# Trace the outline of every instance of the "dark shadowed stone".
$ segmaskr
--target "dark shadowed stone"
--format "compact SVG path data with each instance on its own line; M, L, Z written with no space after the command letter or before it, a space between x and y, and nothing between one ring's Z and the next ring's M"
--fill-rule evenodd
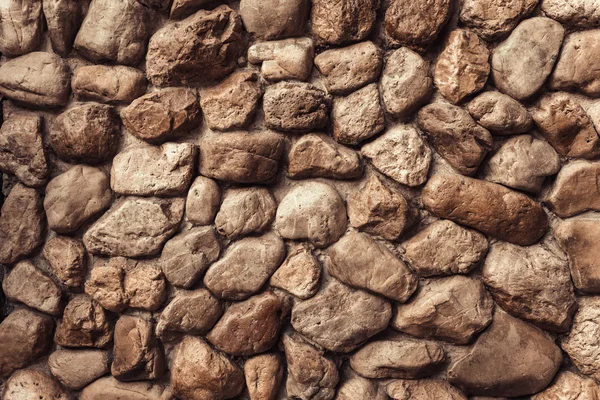
M84 347L105 348L112 339L113 329L106 311L88 295L77 295L69 302L65 308L62 318L58 323L54 338L55 343L63 347Z

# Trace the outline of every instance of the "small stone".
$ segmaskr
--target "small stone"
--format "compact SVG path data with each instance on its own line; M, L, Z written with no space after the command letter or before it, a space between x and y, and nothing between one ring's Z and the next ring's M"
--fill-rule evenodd
M549 87L555 90L568 90L579 91L590 96L596 96L600 95L600 73L597 71L600 67L600 62L596 61L595 56L600 48L600 29L569 33L565 39L561 52L553 72L550 78Z
M386 328L391 317L391 306L387 301L361 290L353 289L336 281L333 281L327 285L313 298L295 304L292 310L291 325L299 332L326 349L331 351L347 353L355 349L368 339Z
M483 3L476 0L466 0L462 5L460 12L460 20L466 25L487 40L494 40L503 37L514 29L521 20L531 13L538 3L538 0L493 0Z
M478 124L498 135L510 135L528 132L532 126L533 122L532 118L525 107L509 96L499 92L493 91L489 91L483 93L470 102L466 107L468 111Z
M124 310L128 303L128 299L124 287L125 272L123 268L121 259L113 258L105 265L94 267L91 271L90 276L85 283L85 292L88 294L103 307L110 311L118 313Z
M49 35L54 52L64 57L70 53L76 36L82 21L82 12L80 4L77 0L43 0L43 10Z
M215 225L218 232L229 239L234 240L252 233L259 233L265 231L271 224L275 217L277 205L269 189L262 187L251 187L247 188L232 188L227 190L225 194L219 211L215 219Z
M207 4L212 0L173 0L171 5L170 12L170 19L177 19L186 17L193 13L206 4ZM171 1L167 1L167 5L171 3Z
M109 372L110 370L108 366L109 360L109 355L107 351L99 350L57 350L51 354L48 360L48 366L51 372L63 385L69 389L77 391Z
M449 18L451 9L451 2L448 0L419 0L412 2L406 2L403 0L394 0L388 5L385 15L385 34L388 45L394 47L407 46L418 51L423 51L434 41Z
M262 64L261 69L261 75L265 79L271 82L292 79L306 81L309 77L313 68L314 44L312 38L294 38L275 41L257 43L251 46L248 50L248 61L253 64Z
M84 388L80 395L80 400L121 400L126 398L128 400L169 400L173 398L170 388L162 384L151 382L121 382L110 376L98 379Z
M319 44L340 44L363 40L368 36L375 24L379 5L379 0L365 0L361 1L347 0L343 0L336 2L331 2L328 0L313 0L311 12L311 26L313 35Z
M112 339L113 331L109 317L104 309L90 297L86 295L76 295L68 304L65 308L62 318L58 323L54 338L55 343L63 347L84 347L105 348Z
M347 224L346 208L343 200L339 194L333 187L321 182L309 181L298 185L289 191L279 204L276 215L276 226L280 235L287 239L298 240L307 239L317 247L322 248L326 247L338 240L346 230Z
M551 73L559 52L564 36L564 28L557 22L549 18L535 17L523 21L513 30L509 37L497 46L493 52L491 64L492 68L492 76L494 84L499 90L518 100L526 99L538 91Z
M28 261L21 261L15 266L5 278L2 283L2 288L6 297L11 300L23 303L32 308L45 313L56 316L60 315L62 311L61 297L62 293L57 284L48 276L30 262Z
M560 341L561 348L566 352L573 363L578 369L582 373L596 379L600 378L600 358L595 350L598 348L599 342L596 332L600 329L598 322L600 317L600 303L598 297L578 297L578 310L575 315L570 333Z
M107 209L112 201L112 193L110 189L108 177L101 169L84 165L78 165L71 168L66 172L56 177L49 182L46 188L46 195L44 199L44 205L49 227L57 233L70 233L76 231L86 223Z
M0 170L6 173L13 174L22 182L28 186L37 187L42 186L47 182L48 174L48 167L43 147L41 131L42 119L40 116L36 116L24 114L17 114L4 121L0 130Z
M284 374L284 367L281 359L277 354L269 353L268 354L258 355L247 360L244 365L244 371L246 383L248 389L250 400L276 400L277 396Z
M386 393L394 400L409 400L413 399L426 400L467 400L467 398L457 389L444 380L434 379L423 379L419 380L395 380L386 386Z
M395 118L402 119L407 119L424 104L429 100L433 90L433 83L429 69L429 65L420 55L405 47L403 47L394 51L388 58L379 84L380 88L381 96L386 112Z
M600 396L600 387L593 379L581 376L569 371L562 371L557 376L552 384L547 388L541 392L532 396L530 400L553 400L557 399L564 400L594 400Z
M219 186L213 179L201 176L197 176L193 182L187 194L185 214L188 221L196 225L209 225L213 222L221 204L221 190Z
M351 145L356 145L374 136L380 132L385 128L384 112L379 99L379 91L376 84L371 84L361 89L360 89L345 97L335 98L333 102L332 116L333 128L333 136L335 140L341 143Z
M137 69L125 66L89 65L91 66L83 66L75 69L71 84L76 98L80 100L88 100L112 104L125 103L129 103L145 93L147 84L144 72Z
M167 297L167 287L164 276L160 268L155 265L147 265L139 264L134 267L127 270L122 284L129 302L129 307L151 311L155 311L161 308Z
M600 22L600 3L596 0L542 0L541 5L541 10L549 17L569 26L584 28L596 28Z
M16 372L9 378L4 387L3 396L3 400L39 399L43 400L66 400L70 398L69 394L65 390L55 379L43 371L35 369L25 369Z
M230 245L219 260L211 265L204 278L204 284L212 293L224 300L244 300L259 291L283 261L286 250L283 240L273 232L269 232L261 236L244 238Z
M376 383L371 380L363 378L355 373L352 377L342 382L338 389L335 399L338 400L362 400L366 399L375 400L389 400L382 387L381 387Z
M19 56L36 50L39 46L43 36L42 5L40 1L34 0L8 0L0 5L0 52L9 57Z
M439 174L433 176L428 182L422 193L422 201L425 208L440 218L447 218L453 221L473 228L502 240L515 244L526 246L536 243L543 235L548 227L548 218L541 205L522 193L516 192L494 183L452 174Z
M564 218L576 215L589 210L600 211L600 194L596 188L596 183L600 176L600 162L591 162L579 160L566 164L559 172L549 192L546 196L545 201L551 210L559 216Z
M301 36L304 33L306 24L311 6L310 0L242 0L240 3L240 8L239 12L244 24L244 27L257 38L266 40L287 37Z
M43 255L50 265L52 272L60 281L64 285L68 288L76 289L80 287L85 279L86 272L86 254L85 249L81 241L77 239L64 236L56 236L46 242L43 249Z
M317 293L321 276L321 265L310 249L307 245L300 245L291 251L283 263L270 278L270 285L284 290L301 299L305 300L313 296Z
M477 231L465 228L449 220L439 220L427 226L406 242L404 255L412 269L416 271L419 276L426 277L457 274L468 274L477 267L484 258L488 250L488 242L485 236Z

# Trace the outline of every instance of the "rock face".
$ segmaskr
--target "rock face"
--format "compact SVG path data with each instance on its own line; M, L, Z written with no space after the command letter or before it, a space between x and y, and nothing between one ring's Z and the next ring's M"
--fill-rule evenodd
M8 400L18 400L26 398L31 399L68 399L69 396L65 390L57 381L46 373L39 370L31 369L25 369L16 372L6 383L3 393L3 399Z
M540 204L532 200L527 196L496 184L457 175L441 174L434 176L429 180L422 193L422 200L425 207L440 218L448 218L455 222L466 225L505 241L520 245L531 245L538 241L548 228L548 218Z
M85 278L86 272L86 254L84 246L80 240L64 236L56 236L46 242L43 249L43 255L50 265L52 272L59 280L64 285L68 288L79 288L82 284Z
M596 379L600 376L600 361L597 354L594 350L598 344L598 339L594 332L598 331L598 318L600 315L600 304L597 297L580 297L578 300L578 310L574 318L572 328L570 332L560 343L562 349L567 353L574 364L582 373Z
M276 400L279 388L283 379L284 369L281 359L277 354L264 354L253 357L247 360L244 365L244 371L246 383L248 389L250 400Z
M460 20L479 35L488 40L493 40L504 36L515 28L521 19L531 13L538 3L538 0L492 0L485 3L475 0L466 0L462 5L460 12Z
M541 3L541 9L550 17L564 24L571 26L583 28L592 28L597 26L600 21L600 6L596 0L543 0Z
M68 304L65 308L62 319L59 322L54 337L55 343L63 347L85 347L102 348L106 347L113 337L113 330L106 311L90 297L86 295L76 295Z
M298 36L304 33L306 22L311 5L308 0L242 0L240 3L240 15L243 21L245 28L257 38L262 39L273 39L292 36Z
M596 162L578 161L574 161L566 165L560 170L552 187L546 197L545 201L552 210L558 215L563 218L572 216L588 210L600 210L600 194L595 188L595 184L600 174L600 163Z
M186 203L186 208L185 213L187 220L194 224L201 225L208 225L213 222L220 206L221 200L221 190L218 184L214 180L201 176L197 176L193 182L188 192Z
M42 37L43 30L42 13L42 5L40 1L29 0L21 1L15 1L11 0L3 3L0 9L0 52L9 57L13 57L25 54L34 51L40 44Z
M379 99L379 90L375 84L371 84L361 89L360 89L345 97L335 98L333 104L332 112L333 136L336 141L344 144L355 145L374 136L380 132L385 128L384 112Z
M56 316L60 314L62 310L61 303L61 290L52 279L35 266L30 261L21 261L15 266L2 282L2 288L7 298L14 301L21 302L32 308L45 313Z
M363 40L371 31L375 23L377 11L379 4L379 0L369 0L356 2L352 0L343 0L339 2L331 2L327 0L313 0L311 11L311 24L312 32L319 44L338 44Z
M312 38L294 38L275 41L257 43L251 46L248 50L248 61L253 64L261 64L261 74L263 78L269 81L278 81L290 79L294 79L304 81L308 79L311 73L313 67L314 49L314 44Z
M549 83L551 88L557 90L568 90L579 91L591 96L596 96L600 95L600 75L596 69L600 67L600 63L592 56L597 52L600 47L600 29L572 33L567 36L562 47L560 56L557 62Z
M585 400L592 400L600 396L600 388L596 382L593 379L580 376L570 371L564 371L559 373L552 384L543 391L530 397L533 400L550 400L555 399L574 400L578 399Z
M275 217L277 205L271 193L268 189L260 187L252 187L250 188L234 188L230 189L225 193L224 198L219 211L215 219L215 224L218 232L229 239L234 240L255 232L261 232L270 226Z
M286 259L270 278L270 285L284 290L299 298L305 300L315 295L318 290L321 273L321 266L318 260L313 254L308 246L304 245L299 245L288 254Z
M101 350L58 350L51 354L48 360L48 366L52 374L66 387L72 390L79 390L109 372L108 364L109 360L108 352Z
M64 57L70 53L77 33L80 27L82 17L81 6L77 0L42 0L43 12L54 52Z
M467 105L467 110L476 121L480 125L497 135L509 135L527 132L531 128L533 121L526 108L509 96L499 92L493 91L487 91L478 96Z
M72 89L77 99L82 100L88 100L111 104L128 103L143 95L146 89L146 79L144 73L137 69L125 66L118 66L92 65L90 66L83 66L76 69L72 79Z
M145 382L121 382L110 376L108 377L100 378L84 388L80 395L80 400L120 400L125 397L129 400L168 400L172 398L170 389L161 384Z
M390 383L386 388L387 393L393 400L408 400L413 398L417 398L423 400L467 400L467 398L457 389L443 380L431 379L422 379L420 380L396 380Z
M360 400L368 398L374 400L387 400L389 399L385 393L382 387L381 387L372 381L364 378L358 375L353 375L353 376L343 381L338 388L336 400Z

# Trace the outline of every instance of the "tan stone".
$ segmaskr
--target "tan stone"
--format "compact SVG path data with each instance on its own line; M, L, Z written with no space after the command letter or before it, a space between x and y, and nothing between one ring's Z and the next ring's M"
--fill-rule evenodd
M36 50L40 43L43 36L42 7L41 1L33 0L9 0L2 3L0 7L0 52L9 57L19 56Z
M55 343L63 347L73 347L75 348L84 347L105 348L112 339L113 333L113 329L106 311L90 297L86 295L77 295L66 306L62 318L58 323L54 338Z
M559 216L565 218L590 210L600 210L600 193L596 187L596 183L600 174L600 163L583 161L579 160L568 163L559 172L550 190L546 195L544 201L548 204L549 208Z
M108 366L109 360L109 355L107 351L101 350L57 350L51 354L48 360L48 366L52 374L67 388L73 390L79 390L110 371Z
M314 44L312 38L294 38L276 41L260 42L253 45L248 49L248 61L253 64L261 64L261 74L263 78L269 81L278 81L290 79L294 79L302 81L306 81L309 77L313 68Z
M354 374L353 376L343 381L338 388L335 400L362 400L366 399L377 400L387 400L389 399L385 393L383 388L381 387L375 382L371 380L363 378L361 376Z
M272 287L276 287L284 290L301 299L305 300L315 295L318 290L321 276L321 266L318 260L307 245L299 245L289 252L284 262L275 272L271 277L269 282Z
M313 0L311 11L311 26L313 35L319 44L339 44L363 40L367 37L373 28L377 17L377 10L380 4L379 0L363 0L359 1L349 0L343 0L336 2L332 2L328 0Z
M2 399L7 400L37 399L46 400L65 400L70 399L70 396L64 388L55 379L45 372L35 369L24 369L18 371L12 375L5 384Z
M504 36L513 30L521 20L531 13L538 3L538 0L492 0L484 2L476 0L465 0L462 5L460 12L460 20L479 35L488 40L493 40Z
M243 21L245 28L257 38L262 39L273 39L285 37L292 37L302 35L305 30L306 23L311 5L310 1L306 0L242 0L240 3L240 15Z
M600 62L597 61L595 56L600 50L600 29L578 32L574 32L566 36L561 52L549 82L549 86L553 89L558 90L566 90L579 91L590 96L596 96L600 95L600 75L597 71L600 67Z
M71 83L76 98L80 100L88 100L111 104L128 103L145 93L147 84L144 72L137 69L125 66L89 65L91 66L83 66L75 69Z
M84 388L80 395L80 400L121 400L126 397L129 400L170 400L173 398L170 388L158 383L148 382L121 382L110 376L96 380Z
M533 123L532 117L524 106L509 96L496 91L488 91L479 95L469 103L466 108L477 123L497 135L510 135L528 132Z
M88 294L103 307L112 312L120 312L124 310L129 302L124 287L125 272L122 265L124 260L120 258L112 258L105 265L95 266L91 269L89 278L85 281L85 292Z
M413 399L426 400L467 400L467 398L457 389L444 380L434 379L423 379L419 380L395 380L386 386L386 393L394 400L409 400Z
M600 397L600 386L592 379L581 376L569 371L561 371L556 377L553 383L547 388L541 392L532 396L531 400L594 400Z
M85 276L87 272L86 265L87 260L85 248L80 240L64 236L55 236L46 242L43 249L43 255L50 265L52 273L58 278L60 282L68 288L76 289L80 287L85 279Z
M77 0L42 0L43 12L48 30L48 32L54 52L64 57L70 53L77 33L80 27L82 20L82 8L80 4Z
M600 375L600 359L596 350L599 342L597 332L600 328L598 323L600 315L600 305L599 298L595 296L578 298L578 310L573 320L573 324L571 330L560 342L560 346L568 355L570 359L580 372L597 380Z
M283 379L284 369L281 358L276 353L267 353L250 358L244 364L244 372L250 400L276 400L279 388Z
M584 28L592 28L597 27L600 22L600 3L596 0L543 0L541 3L541 10L551 18L570 26Z
M336 141L344 144L355 145L374 136L380 132L385 128L384 112L379 99L379 90L375 84L371 84L361 89L360 89L345 97L334 98L332 112L333 136Z
M161 308L167 297L167 285L163 274L159 266L153 264L147 265L140 263L126 271L123 283L123 287L128 300L129 307L151 311L155 311Z
M221 190L218 184L214 180L202 176L198 176L194 180L187 194L185 214L188 221L194 224L201 225L208 225L212 223L219 209L221 202Z
M277 205L269 189L261 187L250 187L248 188L231 188L226 191L219 211L215 219L215 225L219 233L231 240L233 240L252 233L259 233L265 231L271 224L275 217Z
M32 308L45 313L56 316L60 315L62 311L61 296L62 294L60 289L56 283L40 269L28 261L21 261L16 265L4 279L2 283L2 288L6 297L11 300L23 303Z

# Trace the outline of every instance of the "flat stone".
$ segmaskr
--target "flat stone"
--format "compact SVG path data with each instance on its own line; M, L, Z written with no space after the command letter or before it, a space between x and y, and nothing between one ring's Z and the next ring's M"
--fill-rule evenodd
M246 45L243 33L242 21L239 15L226 5L221 5L213 10L201 10L181 21L169 23L154 33L149 42L146 58L146 73L150 81L156 86L162 86L189 85L223 78L235 69L237 60L244 50Z
M532 396L531 400L552 400L556 399L567 400L593 400L600 396L600 388L594 379L581 376L569 371L562 371L557 376L552 384L547 388L541 392Z
M264 231L274 222L277 205L269 189L262 187L251 187L247 188L231 188L226 191L219 211L215 219L215 225L218 232L229 239L234 240L252 233L259 233Z
M4 387L3 396L3 400L39 399L49 399L66 400L70 397L66 390L55 379L45 372L35 369L25 369L15 372L7 381Z
M600 359L596 351L599 341L596 333L600 328L598 323L600 315L600 303L598 297L578 297L578 310L573 320L573 324L571 330L566 337L563 338L560 343L562 350L566 352L570 359L580 372L597 380L600 375Z
M314 44L312 38L294 38L282 40L256 43L248 49L248 61L253 64L261 64L261 74L263 78L269 81L278 81L292 79L306 81L309 77L313 68Z
M600 49L600 29L596 29L579 32L574 32L566 36L560 55L549 81L549 86L555 90L567 90L578 91L590 96L596 96L600 95L600 75L597 71L600 67L600 63L594 56ZM599 2L596 6L600 6Z
M110 371L108 366L109 362L109 355L107 351L101 350L57 350L51 354L48 360L48 366L52 374L67 388L76 391L81 389Z
M404 185L413 187L422 185L427 179L429 169L432 159L432 152L427 144L420 135L418 130L408 125L400 124L390 128L382 135L361 148L361 154L366 158L370 160L372 165L379 171L385 175Z
M29 261L21 261L16 265L4 279L2 283L2 288L6 297L10 300L23 303L32 308L45 313L56 316L60 315L62 311L61 297L62 293L59 287L53 280Z
M379 83L382 101L385 109L392 117L406 120L425 103L429 100L433 90L433 82L429 69L429 65L420 55L405 47L403 47L392 52L388 58Z
M70 53L76 36L82 21L82 8L80 4L77 0L42 0L43 12L48 30L48 32L54 52L64 57Z
M77 295L69 302L65 308L62 318L58 323L54 338L55 343L63 347L70 347L77 348L84 347L103 348L107 346L112 339L113 335L113 329L107 313L103 308L90 297L86 295Z
M151 311L155 311L161 308L167 297L167 284L164 276L159 266L154 264L146 265L140 263L128 269L125 274L123 285L128 301L129 307Z
M89 66L83 66L75 69L71 83L75 97L80 100L88 100L112 104L129 103L141 96L145 93L147 84L145 74L141 71L132 67L122 66L91 65Z
M446 381L438 379L422 379L418 380L395 380L386 386L386 393L394 400L409 400L415 398L421 400L467 400L467 397L463 395L460 391Z
M67 104L70 93L70 73L67 64L58 56L52 53L42 52L34 52L6 61L0 67L0 94L23 105L39 108L54 108L61 107Z
M596 28L600 22L600 3L596 0L541 0L541 9L547 16L569 26L584 28Z
M422 108L417 115L417 121L419 126L428 136L436 152L441 156L458 172L465 175L473 175L488 152L492 149L493 139L489 131L477 124L465 110L457 106L444 103L433 103Z
M540 330L497 309L494 315L492 324L478 339L467 354L453 363L448 372L448 378L449 382L461 388L467 393L474 395L518 397L537 393L549 385L560 366L562 361L562 354L560 350L554 343L553 339Z
M379 91L376 84L372 84L360 89L345 97L334 98L332 110L333 135L334 139L340 143L352 145L356 145L374 136L380 132L385 128L384 112L379 99Z
M284 260L286 248L283 241L276 233L269 232L261 236L244 238L230 245L219 260L211 265L204 278L204 284L212 293L224 300L244 300L259 291Z
M460 16L460 21L470 28L486 40L494 40L503 37L514 29L521 20L531 13L538 4L538 0L492 0L485 3L475 0L467 0L461 5Z
M239 12L244 24L244 27L258 39L274 39L278 38L299 36L304 33L306 24L311 6L311 2L307 0L242 0L240 3L240 8Z
M213 222L221 204L221 190L219 186L214 180L203 176L199 176L194 179L187 195L185 214L188 221L197 225L209 225Z
M509 96L496 91L488 91L479 95L469 103L466 108L477 123L497 135L509 135L523 133L529 131L533 123L533 119L524 106Z
M36 187L43 186L47 181L49 171L46 158L43 147L41 131L42 123L42 119L40 116L25 114L17 114L4 121L0 130L0 170L6 173L13 174L23 183L28 186Z
M281 359L276 353L268 353L249 358L244 364L244 372L246 383L248 389L250 400L276 400L281 383L283 379L284 371L284 367Z
M578 160L566 164L559 172L549 192L546 196L545 201L551 210L559 216L563 218L573 216L589 210L600 211L600 194L596 188L596 183L600 175L600 163Z
M355 349L368 339L386 328L391 317L391 306L387 301L361 290L353 289L336 281L332 281L321 289L319 293L312 298L295 304L292 310L291 323L294 329L328 350L338 352L347 353Z
M354 374L353 376L345 380L339 385L336 397L336 400L362 400L366 399L377 400L389 400L383 388L373 381Z
M85 249L82 242L78 239L65 236L55 236L46 242L43 249L43 256L50 264L53 275L65 286L70 289L75 289L80 288L85 278L87 272L86 265L87 259Z
M523 194L506 188L497 184L453 174L439 174L433 176L428 182L422 193L422 202L426 209L441 218L447 218L505 241L520 245L530 245L536 243L546 231L548 226L548 218L541 205Z
M477 280L458 275L429 281L422 284L419 290L407 304L397 304L395 315L391 322L393 328L416 337L441 340L457 344L466 344L470 342L492 322L494 303L482 283Z
M109 179L103 170L85 165L77 165L51 180L46 187L46 195L44 199L44 207L50 229L60 233L70 233L76 231L86 223L100 214L110 206L113 197L109 185Z
M357 2L352 0L343 0L336 2L332 2L328 0L313 0L311 11L311 25L312 33L319 44L340 44L358 41L365 39L374 27L377 16L377 10L380 4L379 0L369 0Z
M101 254L111 256L135 257L156 255L162 248L167 239L174 234L183 216L184 200L179 198L171 199L147 198L126 197L119 200L97 221L90 227L84 235L83 240L87 250L93 254Z
M85 292L89 295L104 308L110 311L117 313L122 312L128 305L128 298L124 288L125 269L123 268L124 260L119 258L112 258L104 265L96 266L90 271L90 275L85 284Z
M326 247L338 240L346 230L347 224L346 208L343 200L337 191L331 186L321 182L309 181L298 185L289 191L279 204L276 215L276 227L279 233L283 238L295 240L307 239L317 247L322 248Z
M110 376L98 379L84 388L80 395L80 400L119 400L126 398L129 400L171 400L172 396L170 388L158 383L150 382L121 382Z
M282 265L277 269L270 279L270 286L282 289L301 299L305 300L313 296L317 293L321 276L321 266L318 260L307 245L299 245L290 251Z
M33 0L15 1L11 0L3 3L0 9L0 52L9 57L13 57L25 54L36 50L40 44L43 35L42 6L41 2Z
M564 28L557 22L551 19L542 17L535 17L523 21L513 30L509 37L497 46L493 52L491 64L492 68L492 76L494 84L499 90L518 100L522 100L531 96L539 90L550 74L558 55L564 36Z

